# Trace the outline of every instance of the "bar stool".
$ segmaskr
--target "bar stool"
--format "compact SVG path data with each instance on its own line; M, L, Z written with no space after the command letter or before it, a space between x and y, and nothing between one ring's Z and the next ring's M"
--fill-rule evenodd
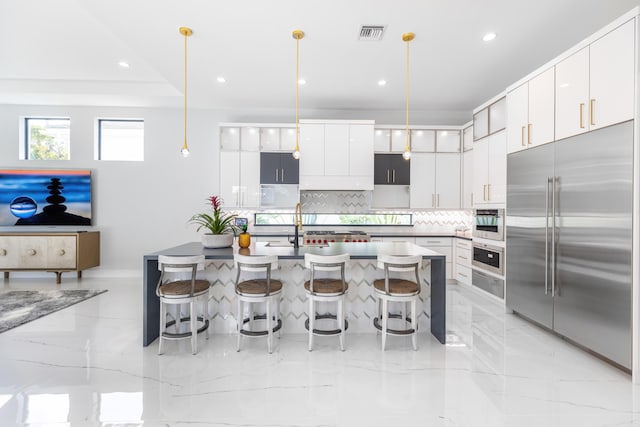
M373 321L374 326L382 332L382 349L384 352L387 334L396 335L412 335L413 350L417 350L417 304L421 287L418 270L422 261L422 256L411 256L379 255L377 259L377 267L384 270L384 279L378 279L374 281L374 294L378 301L378 315ZM400 314L390 314L389 309L389 302L398 302L403 304L406 309L406 304L410 302L410 317L405 316L406 310L400 310ZM415 272L415 281L389 277L391 272ZM400 319L409 327L404 329L392 329L388 327L389 318Z
M156 294L160 299L160 326L158 354L162 354L164 340L191 339L192 354L197 354L197 335L209 328L208 310L208 299L210 284L207 280L196 279L196 272L204 270L205 256L167 256L159 255L158 260L158 268L161 273L156 289ZM171 321L167 321L167 305L176 305L176 314ZM181 321L190 321L190 332L180 332ZM181 304L189 304L189 317L182 317L181 309ZM199 298L202 302L201 311L199 315L197 305ZM175 326L175 332L167 332L168 327ZM190 278L184 279L189 274Z
M268 352L272 354L273 334L281 329L282 323L279 314L279 307L282 290L282 282L271 278L272 271L278 268L277 257L273 255L265 256L252 256L235 254L234 263L237 270L235 289L238 304L237 309L237 351L240 351L241 340L242 336L256 337L268 336ZM254 273L264 273L263 277L240 281L241 272ZM253 305L257 303L265 303L265 314L254 314ZM254 321L263 319L267 322L264 330L254 330ZM244 315L245 302L248 306L248 318ZM244 328L247 323L249 328Z
M305 267L310 270L310 279L303 284L305 289L309 303L309 311L305 326L309 333L309 351L313 350L313 335L321 335L325 336L340 335L340 350L345 351L344 342L345 332L349 325L344 314L344 298L348 289L348 285L345 280L345 267L350 258L349 254L345 254L329 256L305 253ZM316 302L337 302L336 314L317 314L316 309ZM315 321L321 319L335 319L337 323L337 329L327 330L315 328ZM315 272L331 272L340 271L340 277L336 279L327 277L317 278Z

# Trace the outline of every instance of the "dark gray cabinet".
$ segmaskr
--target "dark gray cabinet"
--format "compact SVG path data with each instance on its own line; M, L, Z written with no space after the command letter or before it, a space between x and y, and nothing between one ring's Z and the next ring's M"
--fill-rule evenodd
M374 185L410 185L410 160L405 160L402 156L402 154L375 154L374 161Z
M260 184L299 184L299 161L293 158L290 152L284 153L260 153Z

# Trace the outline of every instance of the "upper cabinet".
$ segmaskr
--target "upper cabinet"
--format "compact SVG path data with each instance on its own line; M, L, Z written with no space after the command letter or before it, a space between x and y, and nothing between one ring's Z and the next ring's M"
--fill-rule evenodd
M475 113L473 117L473 139L476 141L489 135L498 132L506 127L506 99L503 97Z
M405 160L401 154L375 154L374 161L374 185L410 185L411 167L411 160Z
M285 152L281 153L275 152L264 152L260 154L260 184L299 184L299 161L294 158L290 152Z
M630 20L557 64L555 68L555 139L561 139L634 118L635 38L635 20Z
M473 127L472 125L467 127L463 130L463 151L467 151L473 149Z
M260 130L260 136L259 141L260 147L260 151L267 152L276 152L278 151L293 152L295 147L295 127L262 127Z
M491 135L474 143L473 156L473 193L472 197L474 206L483 205L504 204L506 199L506 161L507 139L505 130Z
M427 208L460 209L460 155L456 153L413 153L411 160L412 164L411 171L411 180L414 184L410 190L410 208Z
M373 122L348 123L343 121L323 122L309 120L300 124L300 190L373 190L374 160L373 156L374 148L374 133Z
M546 143L554 140L554 68L551 68L511 91L507 95L507 148L509 154L529 147Z

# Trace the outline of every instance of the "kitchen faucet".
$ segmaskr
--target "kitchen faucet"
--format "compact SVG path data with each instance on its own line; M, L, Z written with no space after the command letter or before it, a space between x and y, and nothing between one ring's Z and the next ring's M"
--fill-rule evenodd
M293 244L294 244L294 248L299 248L299 233L302 229L302 211L301 204L297 202L295 210L295 232Z

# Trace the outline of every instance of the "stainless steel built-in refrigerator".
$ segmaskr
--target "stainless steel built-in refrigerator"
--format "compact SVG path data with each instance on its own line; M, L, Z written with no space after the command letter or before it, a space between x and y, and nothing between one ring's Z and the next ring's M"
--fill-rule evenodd
M507 172L506 249L506 306L520 315L536 322L626 368L631 369L631 334L633 163L633 121L631 121L508 155Z

